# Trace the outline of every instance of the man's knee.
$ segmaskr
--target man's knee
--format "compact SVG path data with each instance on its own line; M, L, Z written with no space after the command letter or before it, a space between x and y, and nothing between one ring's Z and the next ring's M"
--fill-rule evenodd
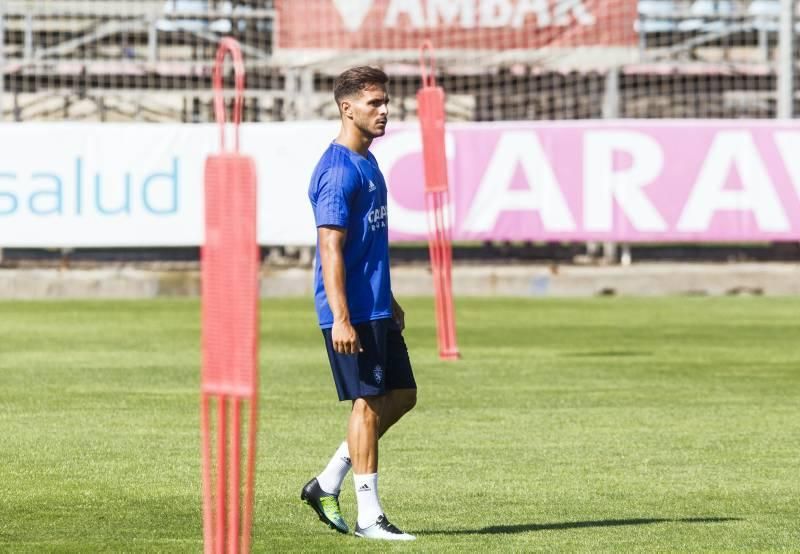
M384 396L378 397L363 397L353 400L352 413L363 421L378 421L384 405Z

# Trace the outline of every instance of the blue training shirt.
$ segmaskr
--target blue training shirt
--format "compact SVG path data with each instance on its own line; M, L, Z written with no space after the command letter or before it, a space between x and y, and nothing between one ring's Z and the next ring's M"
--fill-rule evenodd
M347 233L343 249L346 289L350 320L353 324L391 317L391 291L389 265L387 199L387 190L384 178L373 155L369 151L365 157L335 142L324 152L313 173L309 188L309 195L317 226L334 226L346 229ZM324 287L318 244L315 267L315 303L321 329L332 327L333 318Z

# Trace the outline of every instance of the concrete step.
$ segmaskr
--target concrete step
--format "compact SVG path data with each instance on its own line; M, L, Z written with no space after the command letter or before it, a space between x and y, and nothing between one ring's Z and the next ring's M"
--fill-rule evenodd
M676 295L724 295L743 294L779 296L800 294L800 264L786 263L733 263L717 264L644 263L627 266L528 265L480 265L455 267L453 273L453 291L455 296L568 297L585 297L602 295L643 296ZM0 269L0 299L87 298L151 298L163 296L197 297L200 293L200 273L196 270L152 270L119 267L98 269ZM262 297L313 296L313 274L311 270L298 268L276 269L264 269L260 277ZM428 268L423 266L399 266L392 269L393 290L397 296L426 296L432 294L432 277Z

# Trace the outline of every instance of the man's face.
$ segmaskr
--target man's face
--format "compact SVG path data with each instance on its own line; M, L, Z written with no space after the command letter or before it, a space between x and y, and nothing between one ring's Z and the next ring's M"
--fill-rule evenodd
M388 118L388 109L389 97L383 85L372 85L365 89L361 90L359 94L345 101L349 104L350 116L355 126L369 139L384 136ZM349 109L344 106L346 115Z

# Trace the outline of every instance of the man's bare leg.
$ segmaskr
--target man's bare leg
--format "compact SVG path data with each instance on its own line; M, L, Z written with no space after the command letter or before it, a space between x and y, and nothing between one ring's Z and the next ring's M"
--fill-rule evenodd
M377 486L378 454L378 443L381 411L383 410L385 396L361 398L354 400L349 420L347 439L352 465L358 510L358 523L361 528L372 526L383 513L378 494Z
M386 394L381 415L380 413L379 437L382 437L386 432L390 428L415 406L417 395L417 389L395 389L390 391Z
M348 442L352 464L358 511L357 523L355 531L356 536L373 539L394 540L414 540L414 536L403 532L389 522L386 518L378 496L378 445L379 435L400 418L411 407L410 394L388 394L384 396L358 399L354 400L348 427ZM386 424L381 423L386 413Z
M386 396L379 397L359 398L354 400L348 424L347 442L354 474L369 474L377 472L378 464L378 442L381 414Z

